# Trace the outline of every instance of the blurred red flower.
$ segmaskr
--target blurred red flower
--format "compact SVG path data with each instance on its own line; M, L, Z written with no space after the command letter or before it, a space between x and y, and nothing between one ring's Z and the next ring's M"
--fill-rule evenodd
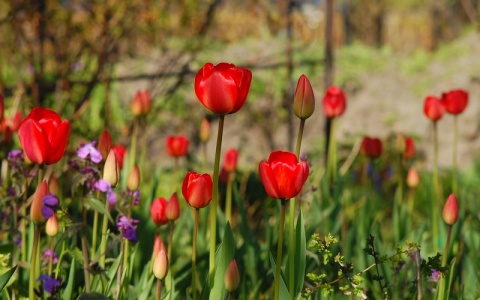
M376 138L371 138L367 136L363 138L360 152L370 158L377 158L381 156L382 150L382 143L380 139Z
M466 107L468 103L469 95L467 92L461 89L456 89L458 90L452 90L446 93L443 93L441 102L443 106L448 113L456 115L462 113Z
M131 112L136 116L145 115L149 113L151 109L151 99L149 94L148 91L144 90L142 91L137 91L132 101L131 106Z
M127 150L124 146L120 145L116 145L111 148L115 153L119 166L120 169L122 169L124 164L124 158L127 151Z
M334 86L330 86L327 90L324 96L323 101L323 107L325 116L329 118L340 116L344 113L346 106L346 100L344 92L339 88Z
M233 172L237 169L238 152L235 148L231 148L226 151L223 164L223 169L228 172Z
M166 224L168 223L168 219L166 215L167 200L163 197L159 197L153 201L150 207L150 210L152 219L156 225L161 225Z
M168 154L173 157L179 157L186 156L188 151L189 141L187 137L183 136L168 136L166 140L166 146Z
M191 171L187 173L184 179L182 186L182 193L187 203L191 206L198 209L208 206L212 199L213 182L211 176L208 174L200 174Z
M444 108L439 98L438 98L434 96L427 96L425 99L424 108L424 112L425 116L434 122L438 120L443 116L444 112Z
M413 157L415 153L415 149L414 140L410 137L406 137L405 140L405 149L403 153L403 157L407 158L411 158Z

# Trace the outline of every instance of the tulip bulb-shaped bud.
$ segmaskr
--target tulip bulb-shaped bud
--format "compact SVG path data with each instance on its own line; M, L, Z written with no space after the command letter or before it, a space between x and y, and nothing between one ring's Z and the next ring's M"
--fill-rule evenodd
M157 279L161 280L165 278L168 272L169 267L168 264L168 258L165 249L161 249L154 259L153 270L154 275Z
M145 115L149 113L151 108L151 99L149 94L148 91L137 91L131 104L131 112L136 116Z
M100 152L104 160L105 159L106 159L112 147L112 142L111 137L108 130L106 129L104 130L103 130L99 138L98 149Z
M45 229L48 236L53 237L57 235L58 231L58 221L54 213L48 220L47 220Z
M451 226L456 223L456 222L458 218L458 203L457 199L454 194L450 194L444 206L443 212L442 216L445 223Z
M179 218L180 208L177 193L173 193L171 197L167 203L165 210L165 214L168 220L171 221L177 220Z
M133 191L137 190L139 188L140 180L140 174L139 167L137 166L135 166L130 173L128 178L127 187L128 190Z
M405 140L405 149L403 153L403 157L406 158L411 158L413 157L415 153L415 149L414 140L410 137L406 137Z
M31 220L35 223L45 222L45 219L42 213L43 199L49 192L48 188L48 184L46 180L43 180L41 184L38 186L36 191L32 197L32 202L30 210L30 216Z
M57 177L53 176L50 179L48 184L49 188L49 192L56 195L59 195L59 185Z
M232 292L236 290L238 288L240 281L240 274L238 269L237 264L235 259L233 259L228 266L225 273L224 280L225 288L228 292Z
M160 251L163 249L164 252L166 248L160 236L156 235L154 240L153 253L153 257L156 258Z
M236 171L238 158L238 151L234 148L229 148L225 154L223 165L223 169L227 172L229 173L234 172Z
M420 179L419 176L417 169L415 167L411 167L408 172L407 177L406 184L407 182L408 187L413 189L418 187Z
M104 166L103 175L103 179L108 181L112 187L116 186L118 184L120 173L118 161L117 157L114 150L112 149L111 149L108 155Z
M191 206L198 209L208 206L212 199L213 182L211 176L208 174L199 174L191 171L186 174L182 186L182 193L187 203Z
M203 118L203 119L200 126L199 135L200 141L204 144L206 144L210 138L210 134L211 130L209 120L208 122L207 118Z
M295 93L294 98L293 110L296 116L301 119L304 120L310 117L313 113L315 109L315 99L313 91L311 84L308 79L305 75L301 75L298 81Z
M427 118L434 122L438 121L443 116L444 112L444 107L441 102L437 97L433 96L428 96L425 98L424 107L424 113Z
M334 86L330 86L327 90L324 96L322 105L323 103L324 114L327 118L331 118L340 116L344 113L346 106L346 98L344 92L339 88Z

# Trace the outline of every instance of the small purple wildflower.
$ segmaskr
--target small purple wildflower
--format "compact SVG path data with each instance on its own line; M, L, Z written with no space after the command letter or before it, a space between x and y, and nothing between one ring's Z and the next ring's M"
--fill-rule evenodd
M95 163L98 163L102 161L102 156L98 149L96 147L95 149L96 141L91 141L93 142L84 145L80 147L77 151L77 155L78 157L83 159L87 159L88 156L90 156L90 160Z
M45 219L48 219L54 215L56 207L59 205L59 201L57 197L52 193L51 193L44 196L43 201L42 210L42 214Z
M140 190L136 189L138 190L132 191L127 191L127 193L133 200L132 199L132 204L135 206L139 204L140 202Z
M107 200L110 204L110 208L113 208L114 206L117 201L117 196L113 190L109 182L103 179L99 179L94 185L94 188L102 192L106 193Z
M42 261L45 261L47 265L50 258L51 256L52 258L52 262L53 264L57 264L58 262L58 256L56 252L50 249L46 249L41 256Z
M41 274L37 280L37 281L41 281L42 283L43 290L46 291L51 294L55 294L53 293L57 291L55 290L61 285L61 281L54 278L46 274Z
M435 282L438 282L439 281L442 274L441 272L436 270L437 269L432 269L432 273L430 277L431 280Z
M121 216L117 224L118 229L121 231L123 237L132 242L136 242L137 241L136 232L136 228L137 228L136 224L138 224L139 220L134 219L130 219L130 220L125 216Z
M22 241L21 236L17 236L16 238L16 242L19 247L21 248L22 246Z
M23 156L23 151L18 149L17 149L9 152L7 158L8 160L21 159L23 162L24 157Z

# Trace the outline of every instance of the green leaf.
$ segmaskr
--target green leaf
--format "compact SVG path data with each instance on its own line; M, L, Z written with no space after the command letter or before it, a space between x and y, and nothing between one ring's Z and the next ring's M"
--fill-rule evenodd
M105 203L94 197L87 197L83 203L84 207L88 209L92 209L99 212L100 214L104 214L106 213L108 217L110 222L112 223L114 222L110 214L106 209L106 207Z
M449 299L450 291L454 275L454 271L456 258L453 258L450 264L450 267L448 277L448 283L446 287L445 299Z
M224 278L226 270L228 266L234 257L235 246L233 234L230 225L227 221L222 243L219 247L217 254L216 268L214 280L214 284L210 292L210 299L214 299L218 300L225 299L228 295L225 289L224 284Z
M303 214L300 208L300 213L297 221L296 228L295 255L295 273L296 279L295 284L294 295L298 294L302 290L305 276L306 264L306 244L305 225L303 219Z
M2 291L5 286L6 286L10 279L12 277L16 270L18 266L15 266L0 276L0 292Z
M73 288L75 271L75 261L74 258L71 262L69 275L67 284L63 293L63 299L66 300L72 299Z
M285 278L282 271L280 269L279 294L279 299L290 299L290 295L288 291L288 289L285 282ZM272 271L274 275L275 278L276 276L276 263L274 258L272 254L270 252L270 260L272 267Z
M118 270L122 257L120 254L115 260L113 264L110 267L107 272L107 275L110 280L107 285L106 290L105 288L105 292L107 295L110 291L111 286L115 283L116 277L117 276L115 276Z

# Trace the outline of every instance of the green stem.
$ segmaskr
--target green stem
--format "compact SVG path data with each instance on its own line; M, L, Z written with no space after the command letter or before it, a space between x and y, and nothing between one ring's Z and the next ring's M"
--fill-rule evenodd
M276 269L275 273L274 292L274 300L279 300L279 293L280 279L281 281L280 274L280 270L282 262L281 263L282 257L282 248L283 244L284 226L285 219L286 201L288 200L282 199L281 202L281 211L280 222L279 235L277 248Z
M161 299L162 288L162 284L160 279L157 279L157 285L156 294L156 298L154 299L159 300Z
M232 172L228 174L228 178L226 194L226 204L225 209L226 221L231 225L232 205L232 188L234 177L235 174Z
M457 171L457 157L458 137L458 116L454 114L454 127L453 148L453 159L452 166L453 164L452 170L453 174L452 175L452 190L455 195L457 195L458 186Z
M336 152L335 130L336 121L334 117L331 120L331 125L329 134L330 138L329 139L330 141L328 149L327 160L327 175L329 186L329 188L333 188L333 185L336 179L336 155L335 150Z
M399 197L397 198L400 200L396 203L400 206L403 201L403 195L404 181L404 177L402 153L401 155L400 153L398 162L399 178L399 182L398 186L399 190Z
M82 248L83 259L84 267L83 265L85 281L86 292L89 293L90 291L90 280L89 267L88 246L86 234L87 234L87 228L86 211L83 205L82 206L82 234L81 238Z
M432 216L433 246L433 250L437 252L439 244L438 238L439 236L438 229L438 206L440 202L439 180L438 167L438 133L437 122L433 122L434 138L433 166L433 193L434 197L433 197L431 210Z
M31 255L30 269L29 286L29 299L35 299L35 280L38 276L37 275L36 268L39 252L40 233L40 229L37 225L33 225L35 226L34 233L34 238Z
M448 227L448 231L447 240L445 246L445 248L442 260L442 266L446 267L447 266L449 250L449 246L450 242L452 227L450 224ZM446 284L445 277L441 276L438 287L438 295L437 299L444 299Z
M193 235L192 256L192 296L193 300L197 300L196 285L196 256L197 238L198 226L199 210L200 209L196 208L194 214L194 231Z
M171 266L172 260L172 253L173 241L174 225L174 221L169 221L169 225L170 229L169 231L168 248L167 247L168 261ZM172 290L173 286L172 271L170 270L167 274L165 279L165 283L167 290L168 291ZM170 295L170 299L172 299L172 293L167 294Z
M100 255L99 264L102 269L105 269L106 251L107 245L107 241L108 235L107 237L108 225L108 216L109 204L107 199L105 199L105 212L103 217L102 230L101 234Z
M297 135L296 148L295 153L298 159L300 158L300 153L302 140L304 128L305 122L306 121L302 119L300 123L299 130Z
M93 227L92 238L92 242L90 255L93 259L95 257L97 244L97 240L98 222L99 214L97 210L95 210L94 213ZM97 191L97 199L101 198L100 197L100 191Z
M209 266L210 288L212 288L214 283L215 265L216 238L218 196L219 173L219 169L220 157L222 141L224 121L225 116L220 114L218 128L216 148L214 164L213 181L213 187L212 200L210 214L210 241Z

